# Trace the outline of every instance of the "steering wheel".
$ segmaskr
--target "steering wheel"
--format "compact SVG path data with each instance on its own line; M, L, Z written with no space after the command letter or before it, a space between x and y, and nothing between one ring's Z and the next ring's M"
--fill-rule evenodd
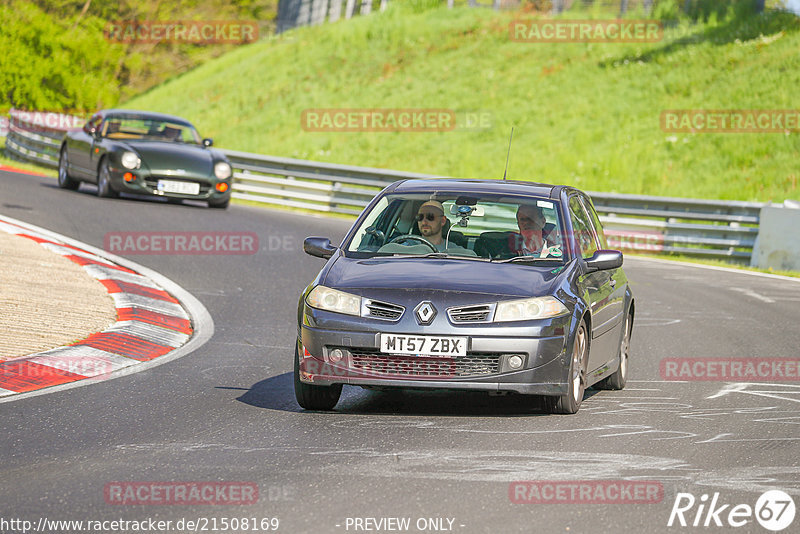
M432 252L438 252L435 246L423 237L411 234L403 234L405 235L400 235L390 240L389 243L394 243L402 241L416 241L422 244L424 244L431 248Z

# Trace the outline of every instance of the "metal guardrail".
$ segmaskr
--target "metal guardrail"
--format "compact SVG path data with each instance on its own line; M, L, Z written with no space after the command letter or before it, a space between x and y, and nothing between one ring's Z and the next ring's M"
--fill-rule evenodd
M610 246L621 249L658 253L678 253L696 257L717 258L740 262L750 262L759 229L760 210L766 204L749 202L705 200L589 192L603 223ZM230 160L234 169L233 197L279 207L301 208L320 212L358 215L378 191L395 181L405 179L438 179L446 177L441 176L293 159L226 150L222 150ZM12 111L5 152L19 159L57 168L59 142L65 131L54 128L33 127Z
M59 156L58 152L61 141L67 128L47 124L44 119L55 118L56 124L74 122L77 117L55 113L43 114L30 114L11 109L9 113L8 130L6 138L6 152L10 157L23 161L31 161L52 168L57 168Z
M720 258L742 262L749 262L758 232L759 214L763 204L737 201L720 201L589 192L602 221L611 245L623 249L662 253L679 253L697 257ZM234 197L279 206L287 206L327 212L357 215L380 189L395 181L403 179L436 179L445 177L440 176L308 161L225 150L235 170Z

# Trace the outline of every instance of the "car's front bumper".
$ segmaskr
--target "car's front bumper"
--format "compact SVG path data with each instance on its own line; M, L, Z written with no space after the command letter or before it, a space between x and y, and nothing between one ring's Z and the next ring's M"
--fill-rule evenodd
M190 199L217 202L221 202L231 197L232 178L224 180L219 180L215 177L186 175L174 176L157 176L144 169L129 170L129 169L110 167L109 170L111 185L114 190L118 192L159 197L181 199ZM165 180L196 183L200 185L198 194L188 194L162 191L158 190L158 180ZM224 192L217 191L218 183L225 183L227 188ZM124 177L125 173L130 173L135 177L130 181L126 181Z
M536 329L525 327L497 329L503 335L491 335L491 329L484 328L459 332L438 332L439 335L465 335L469 337L469 350L466 358L449 359L390 355L380 353L379 332L326 329L303 325L297 343L301 382L317 385L341 384L406 388L474 390L544 395L562 395L568 393L569 355L566 349L570 317L564 317L557 320L561 325L546 329L550 335L530 336ZM519 370L509 368L508 360L513 355L522 356L524 363ZM344 354L340 361L333 362L329 356L337 348Z

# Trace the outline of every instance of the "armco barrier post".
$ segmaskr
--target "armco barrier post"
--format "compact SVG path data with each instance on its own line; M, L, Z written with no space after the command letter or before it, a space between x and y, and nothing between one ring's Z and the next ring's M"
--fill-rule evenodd
M767 205L762 208L760 214L759 234L755 244L751 261L751 266L766 269L789 270L800 271L800 233L795 230L800 227L800 203L787 201L782 205Z

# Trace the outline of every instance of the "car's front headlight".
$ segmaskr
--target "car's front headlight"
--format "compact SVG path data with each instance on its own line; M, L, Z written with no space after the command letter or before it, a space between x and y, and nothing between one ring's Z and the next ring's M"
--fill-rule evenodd
M141 163L141 160L137 154L131 151L125 151L121 156L120 161L123 167L130 169L135 169L139 167Z
M318 284L306 297L306 303L313 308L334 312L358 316L361 312L361 297L333 289Z
M218 180L224 180L228 178L232 175L232 170L230 165L226 162L217 162L214 167L214 173Z
M494 317L494 322L519 321L554 317L568 313L567 309L562 302L551 296L537 297L515 300L501 301L497 304Z

